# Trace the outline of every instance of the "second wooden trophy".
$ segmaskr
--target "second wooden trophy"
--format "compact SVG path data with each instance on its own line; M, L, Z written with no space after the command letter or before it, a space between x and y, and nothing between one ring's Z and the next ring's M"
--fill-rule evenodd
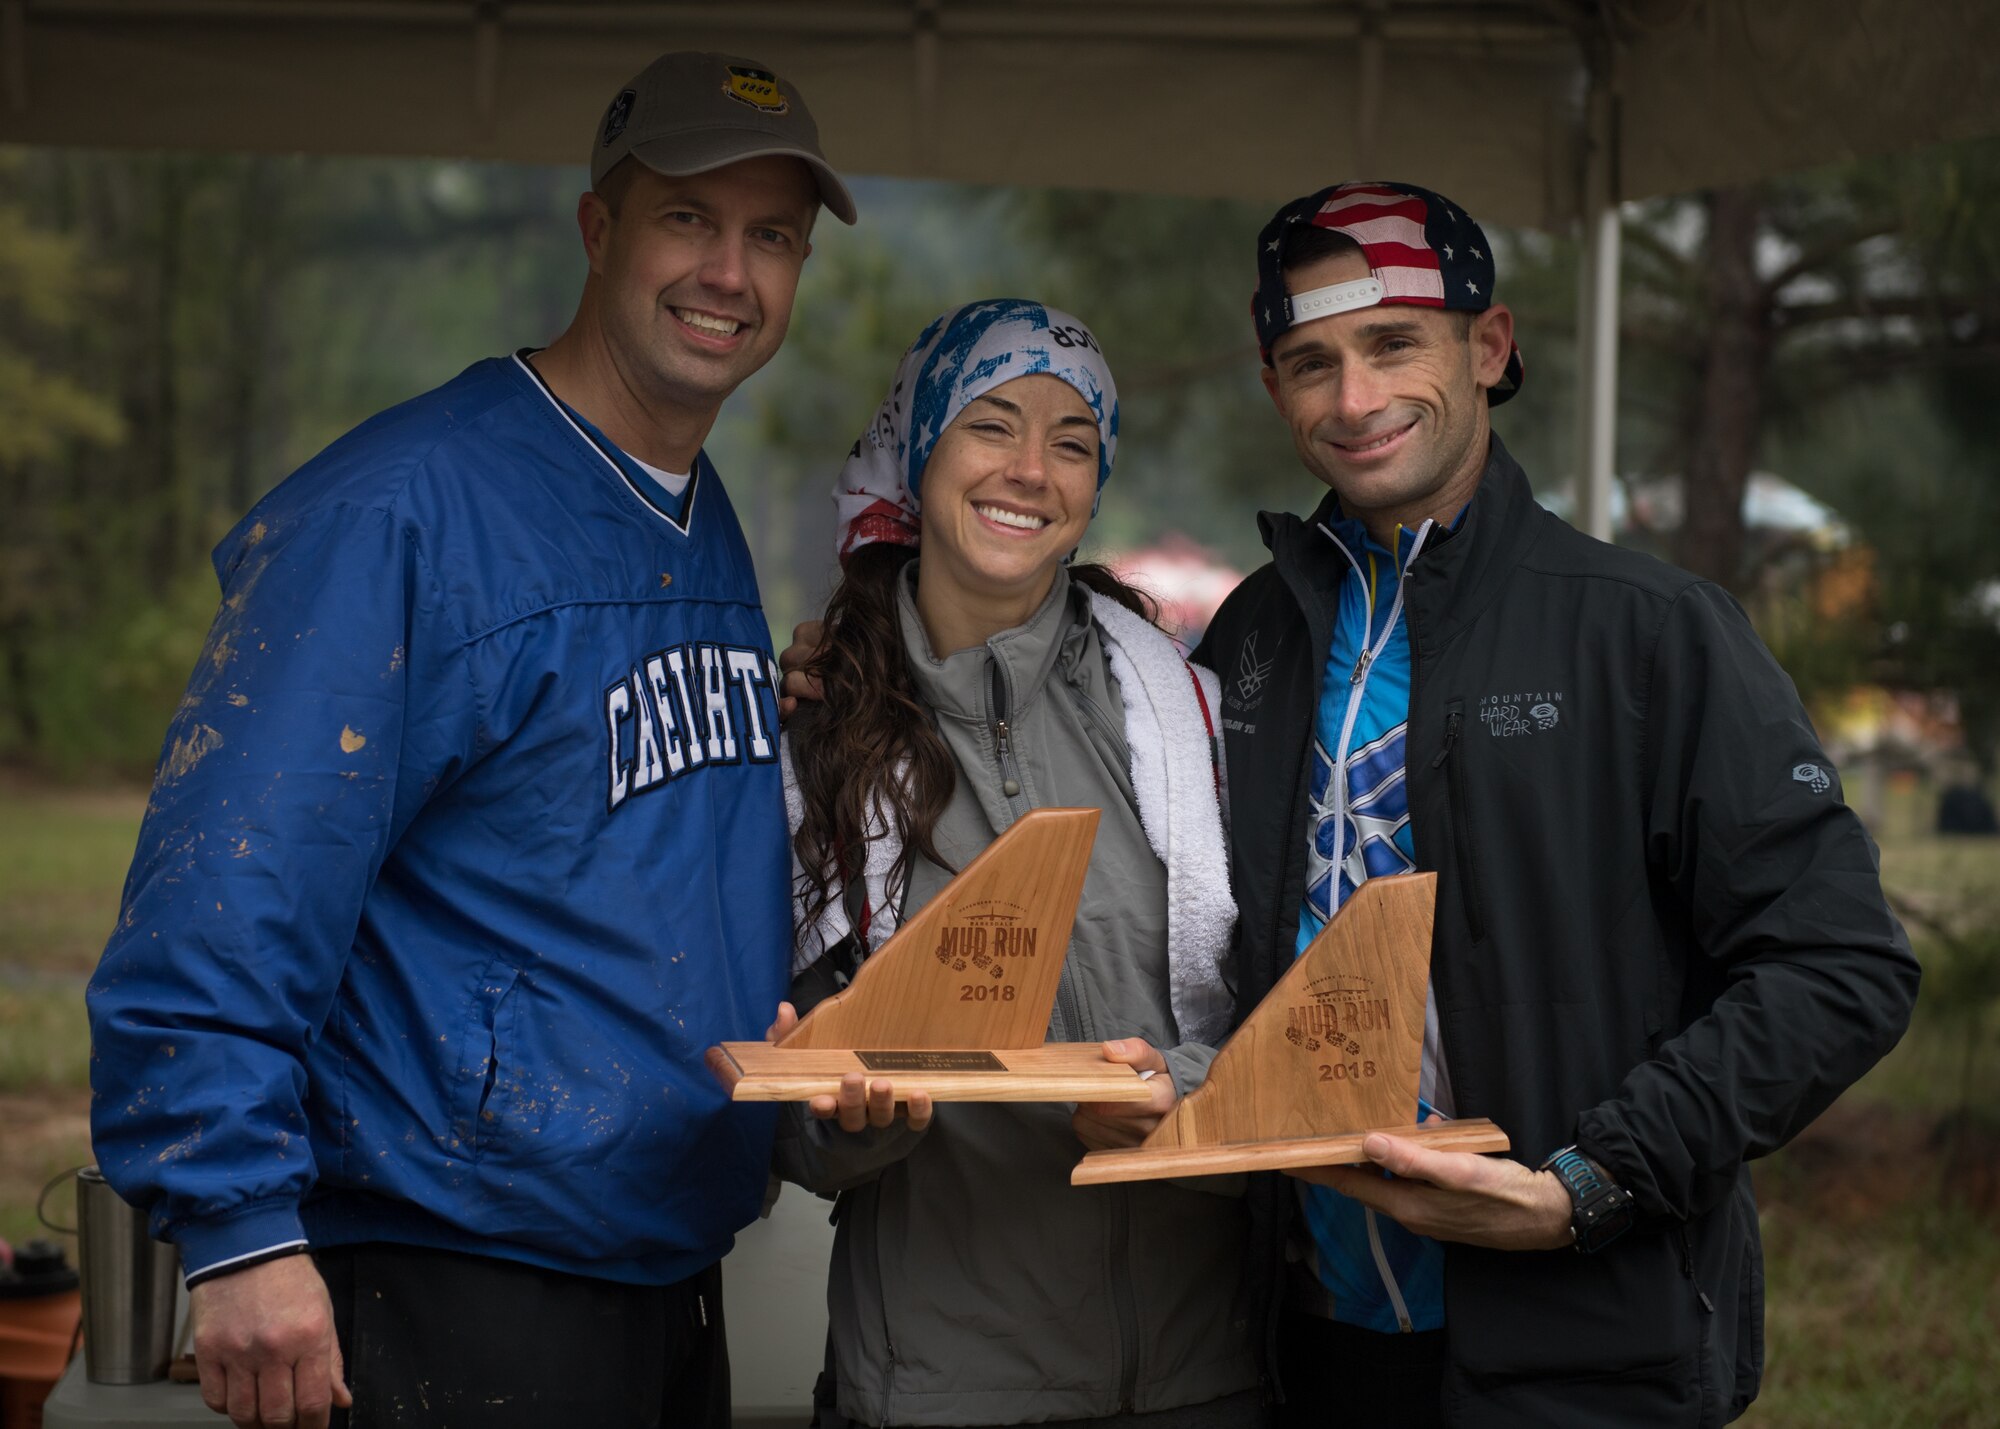
M1361 1145L1370 1132L1388 1132L1440 1150L1506 1151L1509 1139L1490 1119L1418 1121L1418 1087L1428 981L1435 875L1425 873L1369 879L1355 892L1216 1055L1204 1084L1181 1100L1139 1147L1091 1153L1072 1172L1073 1185L1353 1163L1366 1160Z

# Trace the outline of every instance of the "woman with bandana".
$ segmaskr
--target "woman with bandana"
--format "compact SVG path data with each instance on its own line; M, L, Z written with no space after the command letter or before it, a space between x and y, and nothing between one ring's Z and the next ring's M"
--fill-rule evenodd
M1095 337L1073 317L1028 301L996 300L962 307L935 320L904 356L889 395L848 458L835 493L842 572L811 667L825 700L801 705L785 737L799 897L793 994L801 1012L836 988L958 869L1032 807L1096 805L1102 814L1048 1038L1105 1044L1106 1055L1156 1073L1154 1103L1116 1106L957 1103L934 1110L919 1092L899 1111L889 1080L848 1083L781 1122L777 1161L784 1178L837 1198L828 1368L819 1424L1144 1426L1148 1429L1238 1429L1264 1423L1247 1282L1244 1204L1224 1180L1071 1188L1068 1173L1087 1148L1129 1144L1204 1075L1228 1022L1222 963L1236 914L1226 880L1210 674L1187 665L1132 591L1102 567L1070 564L1111 470L1118 430L1117 392ZM772 1033L793 1025L788 1004Z

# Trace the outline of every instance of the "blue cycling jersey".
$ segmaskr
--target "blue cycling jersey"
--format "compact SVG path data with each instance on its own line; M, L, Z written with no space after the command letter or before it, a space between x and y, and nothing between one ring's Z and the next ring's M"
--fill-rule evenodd
M1409 872L1416 868L1404 768L1411 670L1408 630L1400 601L1403 575L1430 532L1398 528L1394 554L1375 543L1358 520L1341 519L1327 527L1334 559L1348 565L1317 709L1311 750L1307 883L1294 954L1304 951L1347 897L1367 878ZM1443 1248L1329 1189L1298 1181L1300 1201L1313 1241L1314 1269L1331 1295L1336 1320L1384 1332L1436 1329L1443 1324L1442 1285ZM1433 1038L1425 1043L1425 1083L1433 1082Z

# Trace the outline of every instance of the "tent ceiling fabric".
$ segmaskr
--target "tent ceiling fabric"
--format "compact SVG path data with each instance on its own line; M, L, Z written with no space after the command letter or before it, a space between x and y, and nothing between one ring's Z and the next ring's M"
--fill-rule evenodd
M1448 192L1489 221L1561 228L1578 212L1591 58L1618 95L1616 184L1622 198L1676 192L1934 140L2000 131L2000 90L1983 71L2000 44L2000 2L1970 0L1384 0L767 0L763 3L469 3L465 0L0 0L0 142L78 146L481 157L579 164L602 105L654 52L679 47L723 49L760 58L808 94L833 161L850 172L1277 200L1343 178L1387 173Z

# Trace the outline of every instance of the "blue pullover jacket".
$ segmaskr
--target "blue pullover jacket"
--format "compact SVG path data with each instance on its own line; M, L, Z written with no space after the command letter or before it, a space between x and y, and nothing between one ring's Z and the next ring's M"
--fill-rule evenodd
M191 1277L288 1244L384 1240L481 1253L628 1282L669 1284L717 1260L759 1208L774 1124L770 1110L730 1106L702 1063L711 1043L760 1036L787 984L789 868L777 756L775 669L747 549L727 498L705 457L676 500L550 392L521 357L488 361L343 437L262 500L216 550L223 604L165 747L117 927L90 987L94 1146L108 1180L180 1248Z

